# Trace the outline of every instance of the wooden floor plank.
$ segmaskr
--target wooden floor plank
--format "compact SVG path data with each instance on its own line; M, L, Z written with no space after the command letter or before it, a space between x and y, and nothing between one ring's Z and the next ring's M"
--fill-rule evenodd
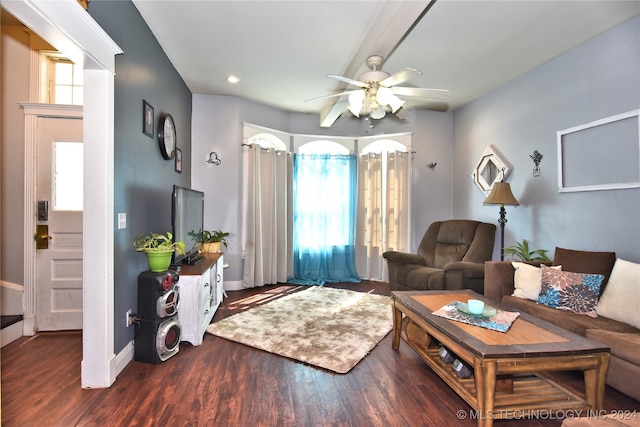
M468 405L446 386L406 343L401 343L399 353L391 349L391 334L387 335L369 355L347 374L337 374L207 334L199 348L182 342L179 354L158 365L132 362L122 371L111 388L90 390L80 388L80 366L82 355L82 341L80 333L45 333L32 337L23 337L1 349L2 385L2 425L6 427L68 426L296 426L396 426L400 427L433 426L471 427L476 425ZM243 291L231 291L214 317L215 321L305 287L278 285ZM605 409L640 410L640 403L608 387L605 396ZM495 426L542 427L560 426L562 420L557 419L497 420ZM388 283L363 282L359 284L337 284L332 287L389 295ZM582 383L579 377L570 373L561 376L571 390L579 391Z

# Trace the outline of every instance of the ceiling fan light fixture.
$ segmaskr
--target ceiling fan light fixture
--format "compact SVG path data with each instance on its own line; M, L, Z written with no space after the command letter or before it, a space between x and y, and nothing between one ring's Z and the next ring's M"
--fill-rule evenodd
M377 94L377 102L382 105L388 105L391 109L394 114L398 110L403 106L405 102L394 95L391 89L386 87L379 87Z
M382 107L383 106L379 106L378 108L374 110L370 113L370 117L373 119L381 119L385 117L386 113Z
M393 113L396 113L405 103L405 101L400 99L396 96L394 94L393 98L389 104L391 108Z
M359 117L363 106L364 100L366 95L364 90L356 90L358 91L351 92L348 97L349 105L348 109L354 116Z

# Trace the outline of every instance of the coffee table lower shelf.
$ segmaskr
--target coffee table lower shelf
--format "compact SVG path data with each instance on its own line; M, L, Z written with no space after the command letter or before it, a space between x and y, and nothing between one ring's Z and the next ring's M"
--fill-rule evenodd
M543 374L537 373L533 374L514 374L512 392L503 392L496 390L494 407L489 414L475 414L479 417L488 417L492 419L525 418L529 416L548 416L557 411L587 411L593 408L584 398L553 381ZM480 410L477 398L477 393L474 375L466 379L459 378L453 369L452 365L444 363L438 353L439 348L429 348L411 340L403 330L401 337L407 344L423 358L430 368L476 411Z

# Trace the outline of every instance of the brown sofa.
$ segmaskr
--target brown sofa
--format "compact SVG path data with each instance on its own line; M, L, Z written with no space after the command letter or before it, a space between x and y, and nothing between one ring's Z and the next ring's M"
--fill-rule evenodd
M610 364L606 384L640 401L640 388L637 383L640 378L640 330L632 325L601 316L591 317L549 307L531 300L513 296L515 270L510 261L490 261L485 263L485 280L484 295L518 311L525 312L555 324L587 338L609 346L611 353ZM605 288L616 258L613 252L594 252L578 251L556 248L553 265L562 265L562 270L583 273L605 274L601 288L601 295ZM540 263L529 263L536 265Z
M421 241L416 254L388 251L383 253L383 257L387 260L391 290L410 290L471 289L482 294L484 279L484 262L491 259L495 240L496 225L470 220L448 220L431 223Z

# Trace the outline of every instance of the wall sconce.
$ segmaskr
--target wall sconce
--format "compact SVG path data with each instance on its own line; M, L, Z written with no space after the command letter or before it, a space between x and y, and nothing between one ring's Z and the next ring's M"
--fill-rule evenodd
M219 158L217 153L215 152L211 152L207 161L207 163L216 165L220 165L221 164L221 160Z

